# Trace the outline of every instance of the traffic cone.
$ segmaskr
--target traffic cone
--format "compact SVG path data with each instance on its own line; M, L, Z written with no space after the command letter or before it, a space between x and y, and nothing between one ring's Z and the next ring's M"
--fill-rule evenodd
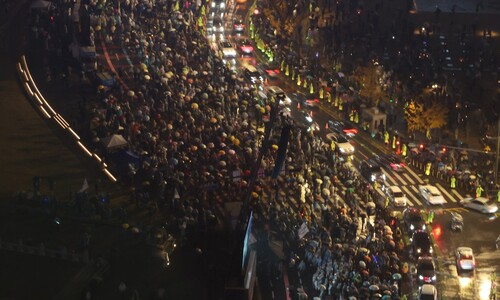
M301 109L300 102L298 102L297 107L297 109L301 110L299 109Z
M326 122L325 127L325 129L328 129L329 127L328 122Z
M301 81L300 74L298 74L297 77L297 86L301 86L302 81L301 83Z
M289 71L289 67L287 63L285 71L285 75L288 76L290 75Z
M322 86L319 91L319 97L322 101L324 98L324 90Z
M310 93L310 94L314 94L314 87L312 82L311 82L309 87Z

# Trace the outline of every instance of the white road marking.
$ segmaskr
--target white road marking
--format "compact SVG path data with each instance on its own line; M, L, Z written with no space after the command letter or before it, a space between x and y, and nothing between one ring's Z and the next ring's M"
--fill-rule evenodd
M410 201L410 197L408 196L412 195L411 191L409 190L408 186L400 186L401 190L405 193L407 200L408 207L409 206L414 206L414 204Z
M436 187L443 193L452 201L450 202L455 202L456 204L457 200L454 197L449 194L447 190L438 183L436 183Z
M411 195L413 195L414 196L413 201L414 199L416 203L421 206L422 204L422 202L420 200L420 193L416 186L414 185L413 185L409 187L411 187L411 189L416 193Z

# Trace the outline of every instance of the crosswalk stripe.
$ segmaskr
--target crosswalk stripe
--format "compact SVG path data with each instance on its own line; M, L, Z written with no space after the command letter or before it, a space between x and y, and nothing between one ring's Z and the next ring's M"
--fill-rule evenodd
M397 185L397 182L386 170L382 169L383 172L386 177L386 179L390 184L391 185Z
M406 169L408 173L410 173L413 177L413 178L417 179L419 185L420 184L424 184L424 182L419 175L418 175L409 167L406 168Z
M436 183L436 187L452 201L450 202L457 202L457 200L448 193L445 188L440 185L442 184Z
M411 183L414 182L414 179L406 172L401 175L404 176L408 181L409 182ZM409 168L405 169L408 170L408 169Z
M453 189L451 190L454 195L457 196L457 199L461 200L463 197L457 190Z
M412 195L411 191L409 190L408 186L402 186L400 187L401 189L404 193L406 195L407 201L408 206L414 206L413 202L410 199L410 195Z
M383 197L384 197L385 200L385 196L386 196L381 189L377 189L377 192Z
M393 176L401 182L401 185L407 185L408 183L397 173L393 173ZM411 183L411 180L410 181Z
M420 200L420 193L415 185L410 185L411 189L416 193L412 194L414 197L415 202L419 205L422 205L422 202Z

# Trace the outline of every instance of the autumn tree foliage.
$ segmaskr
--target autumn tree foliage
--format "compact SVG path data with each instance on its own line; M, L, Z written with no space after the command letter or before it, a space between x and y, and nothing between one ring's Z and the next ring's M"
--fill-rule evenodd
M430 130L444 127L447 123L447 119L449 110L444 104L437 102L433 102L429 105L425 106L424 104L418 102L412 101L405 107L405 117L407 124L408 131L412 133L419 132L424 132L429 138L430 134Z

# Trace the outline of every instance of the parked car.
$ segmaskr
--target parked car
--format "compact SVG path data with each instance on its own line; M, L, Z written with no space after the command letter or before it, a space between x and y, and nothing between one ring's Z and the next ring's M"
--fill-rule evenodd
M424 220L418 208L410 207L412 208L408 208L403 211L403 220L407 227L408 232L410 237L413 232L420 230L426 230L426 225Z
M455 252L457 272L461 273L466 272L473 272L475 268L475 260L474 256L473 251L470 247L458 247Z
M420 185L419 187L419 191L423 199L432 205L440 205L445 203L445 200L441 193L435 186L429 185Z
M430 256L422 256L418 258L417 263L417 277L419 282L422 283L435 283L437 278L436 275L436 270L434 261L432 257Z
M398 186L390 186L385 188L385 192L390 201L392 202L394 206L406 206L407 204L407 200L406 196Z
M418 257L426 255L430 255L433 253L432 244L429 235L426 231L420 230L414 232L411 238L411 244L412 248L411 248L414 256Z
M486 214L496 213L498 211L498 207L494 200L488 200L490 199L483 197L480 197L476 198L466 198L460 201L460 205L464 206L463 207L478 211L478 212Z
M419 289L419 294L418 299L421 300L437 300L438 298L437 294L437 290L435 286L431 284L423 284Z

